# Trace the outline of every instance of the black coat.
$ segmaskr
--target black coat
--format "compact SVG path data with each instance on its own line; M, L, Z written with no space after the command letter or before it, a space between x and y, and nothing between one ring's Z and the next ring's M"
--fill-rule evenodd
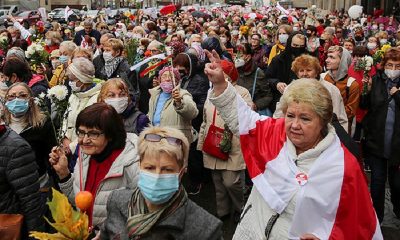
M198 132L203 121L203 114L204 104L207 98L208 91L210 87L208 79L204 72L204 67L198 63L197 57L191 54L187 54L191 59L190 64L191 62L191 67L190 71L189 76L182 79L181 82L181 87L189 92L192 96L198 110L200 114L198 114L196 118L192 120L192 125Z
M388 95L386 84L386 76L380 72L374 76L372 80L372 84L370 92L366 95L361 95L360 107L368 110L368 111L362 122L365 132L365 143L368 153L378 157L383 158L384 152L384 142L386 120L389 103L392 97L395 102L395 120L392 138L391 149L392 149L388 164L396 166L400 165L400 151L397 150L400 145L400 91L398 91L392 96ZM399 83L396 87L400 87Z
M124 59L120 62L115 70L110 77L106 76L104 73L105 62L103 58L102 54L98 55L93 61L95 68L95 77L100 79L103 80L107 80L111 78L120 78L124 80L127 84L130 92L131 94L134 93L135 85L134 87L131 81L130 81L128 76L130 72L130 67L127 60L125 59Z
M56 146L57 142L55 136L50 120L49 120L44 123L44 125L40 127L34 128L30 126L26 127L19 135L25 139L28 142L36 156L36 162L39 168L38 171L40 176L47 172L53 173L53 169L48 164L49 155L51 151L52 147Z
M279 55L273 58L272 62L268 66L265 72L265 77L269 83L272 90L273 98L270 108L273 113L276 108L276 104L279 100L282 94L277 90L277 85L279 82L286 83L288 86L294 79L298 79L297 78L296 74L291 70L291 66L294 59L291 44L293 36L300 32L294 32L289 38L287 42L285 50Z
M97 43L98 43L99 45L101 36L100 32L94 29L88 34L86 34L85 30L84 29L80 31L79 31L75 34L74 43L78 46L80 46L82 41L82 37L86 36L85 35L90 35L88 36L93 37L95 38Z
M24 224L25 230L31 231L33 230L40 231L44 231L44 221L42 215L43 208L41 198L39 191L39 175L37 170L37 166L34 153L28 143L21 137L9 128L7 127L5 130L0 132L0 213L21 214L24 216ZM27 236L23 236L22 239L27 239Z

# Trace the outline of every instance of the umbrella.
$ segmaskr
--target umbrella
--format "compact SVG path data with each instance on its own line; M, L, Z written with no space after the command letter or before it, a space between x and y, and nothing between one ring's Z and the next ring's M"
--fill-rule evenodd
M195 11L191 13L192 16L196 18L201 18L199 17L208 18L209 16L211 16L206 13L199 11Z
M177 8L174 4L170 4L170 5L165 6L160 9L160 13L163 15L167 15L172 13L176 11L177 9Z
M249 18L252 19L257 19L255 18L260 19L264 18L263 17L263 16L262 14L251 12L253 13L245 14L243 17L247 19Z

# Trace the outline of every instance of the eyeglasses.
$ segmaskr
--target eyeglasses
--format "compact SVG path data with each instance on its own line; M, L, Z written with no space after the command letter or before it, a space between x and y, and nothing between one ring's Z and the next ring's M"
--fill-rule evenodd
M76 133L78 137L78 138L83 139L86 135L87 137L88 138L92 140L96 140L99 136L104 134L105 133L94 131L92 131L86 132L82 130L78 129L77 128Z
M146 134L144 137L145 140L151 142L159 142L163 139L166 139L169 144L177 146L181 146L182 144L182 140L174 137L164 137L157 134Z
M6 96L7 101L11 101L17 98L20 99L25 99L29 98L29 94L27 93L20 93L17 95L18 94L14 94Z

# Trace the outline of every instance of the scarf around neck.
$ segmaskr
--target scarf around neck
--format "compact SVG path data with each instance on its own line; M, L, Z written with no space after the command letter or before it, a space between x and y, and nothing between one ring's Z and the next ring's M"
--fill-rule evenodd
M123 58L122 56L117 56L119 57L114 57L112 60L108 61L105 62L104 72L108 79L109 78L110 78L121 62L122 62Z
M161 220L166 218L172 214L186 203L188 199L187 194L185 190L181 184L178 192L174 195L172 199L168 201L166 205L160 209L153 212L149 212L147 208L145 200L138 187L135 189L128 207L129 215L127 222L127 227L129 239L139 239L141 235L145 234L151 230L154 225Z

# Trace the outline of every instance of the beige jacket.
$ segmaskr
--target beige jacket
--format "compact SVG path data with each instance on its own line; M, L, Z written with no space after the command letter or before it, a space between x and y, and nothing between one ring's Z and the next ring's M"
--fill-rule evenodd
M191 94L187 91L183 89L180 89L180 93L182 98L182 104L178 107L174 105L172 97L165 102L161 115L160 125L161 127L166 126L175 128L182 131L188 139L189 143L193 142L192 125L192 120L197 116L199 112L196 106L196 104L193 100ZM149 90L150 93L149 108L148 116L151 124L153 123L153 119L160 93L161 93L161 89L159 86Z
M234 135L232 139L232 148L229 155L229 159L225 161L214 157L203 152L203 157L204 167L209 169L237 171L242 170L246 168L242 154L241 149L240 140L238 136ZM203 122L200 129L199 134L197 149L201 151L210 126L212 124L215 107L211 102L207 99L204 105ZM252 105L251 97L249 91L245 88L238 85L234 86L239 95L245 100L247 104ZM215 125L220 128L224 128L225 123L217 111L215 121Z
M78 114L84 109L89 106L97 102L98 95L100 92L102 84L96 84L94 87L84 92L72 93L69 99L69 105L67 111L68 117L63 121L62 128L63 132L65 132L65 137L74 142L77 138L75 131L75 125ZM71 149L74 148L70 145Z

